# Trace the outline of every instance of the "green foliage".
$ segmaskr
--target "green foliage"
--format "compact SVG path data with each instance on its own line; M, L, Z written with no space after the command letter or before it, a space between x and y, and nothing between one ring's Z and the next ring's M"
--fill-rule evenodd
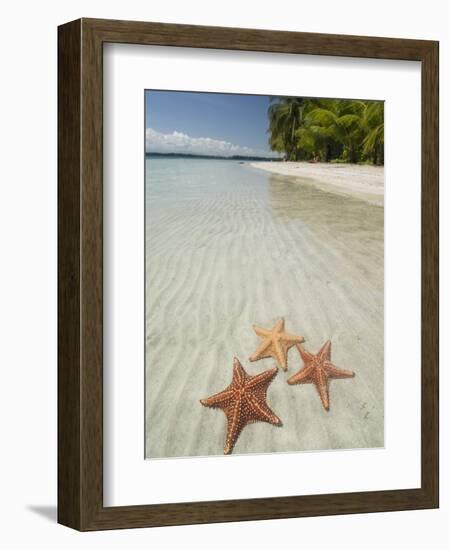
M318 160L326 162L342 162L384 164L384 103L379 101L371 101L280 97L271 99L271 104L268 111L269 123L269 144L272 150L283 153L287 160Z
M298 160L298 155L297 130L303 126L304 122L304 113L307 100L300 98L285 97L270 106L268 111L269 119L269 134L270 132L269 144L272 150L285 153L286 157L290 160Z

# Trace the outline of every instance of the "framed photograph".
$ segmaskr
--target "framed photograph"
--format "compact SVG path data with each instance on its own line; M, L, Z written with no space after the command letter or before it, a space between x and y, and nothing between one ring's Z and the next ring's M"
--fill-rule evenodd
M58 521L81 531L432 508L438 507L438 42L89 19L82 19L59 26L58 91L58 280Z

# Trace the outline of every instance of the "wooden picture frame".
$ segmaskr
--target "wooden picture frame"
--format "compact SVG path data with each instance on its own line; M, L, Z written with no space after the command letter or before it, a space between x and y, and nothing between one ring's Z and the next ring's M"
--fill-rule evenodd
M438 43L432 41L350 36L89 19L80 19L58 27L58 390L58 522L81 531L203 523L434 508L438 506L438 173ZM111 507L103 507L102 360L103 301L102 288L103 266L102 255L102 46L107 42L331 56L420 61L422 69L422 351L421 376L421 487L416 489L203 502Z

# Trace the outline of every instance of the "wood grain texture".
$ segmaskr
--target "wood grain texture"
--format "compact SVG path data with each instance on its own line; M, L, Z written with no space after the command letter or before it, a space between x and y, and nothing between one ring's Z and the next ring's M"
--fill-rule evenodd
M430 41L333 35L89 19L82 19L59 27L58 39L58 301L58 522L83 531L91 530L233 521L432 508L438 505L438 43ZM422 68L422 485L419 489L206 502L103 508L102 367L102 265L102 45L109 42L287 53L421 61Z
M80 260L81 310L81 324L80 328L81 352L80 394L84 411L80 416L81 461L80 468L81 489L83 498L83 506L81 510L81 526L86 526L102 507L103 470L102 466L103 448L102 360L103 350L103 298L102 294L103 266L103 207L102 203L103 173L102 151L103 147L102 124L102 43L96 39L91 30L82 25L82 38L81 135L80 144L82 153L81 176L80 220L81 256Z
M80 528L80 512L82 505L79 481L81 450L79 437L81 418L80 389L80 248L80 160L81 150L79 145L81 126L80 122L81 104L80 90L81 78L81 21L59 28L58 37L58 522Z
M439 159L439 52L438 43L433 43L428 49L422 63L422 234L422 369L421 373L422 381L421 426L422 448L421 462L422 470L422 487L433 502L438 506L439 496Z

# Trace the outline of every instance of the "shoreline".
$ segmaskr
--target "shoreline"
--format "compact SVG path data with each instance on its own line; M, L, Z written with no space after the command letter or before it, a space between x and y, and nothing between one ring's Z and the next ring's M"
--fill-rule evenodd
M146 184L145 298L146 430L145 455L148 459L194 456L222 456L228 426L224 412L203 407L199 400L218 393L230 384L234 357L238 357L248 375L256 375L277 366L271 357L250 363L249 358L262 343L253 329L253 324L269 329L284 317L287 331L305 337L305 349L315 354L328 339L332 341L331 361L339 368L354 371L356 377L330 382L330 411L324 410L314 384L288 386L287 379L304 366L299 351L293 348L288 352L288 372L279 371L267 392L267 404L283 422L283 429L259 421L244 427L232 454L236 455L384 447L384 209L359 200L320 191L306 180L278 176L232 162L211 161L154 163L147 159Z
M324 191L341 195L353 197L378 206L384 206L384 166L344 164L297 162L274 162L258 161L247 163L251 167L267 171L277 175L297 178L309 182Z

